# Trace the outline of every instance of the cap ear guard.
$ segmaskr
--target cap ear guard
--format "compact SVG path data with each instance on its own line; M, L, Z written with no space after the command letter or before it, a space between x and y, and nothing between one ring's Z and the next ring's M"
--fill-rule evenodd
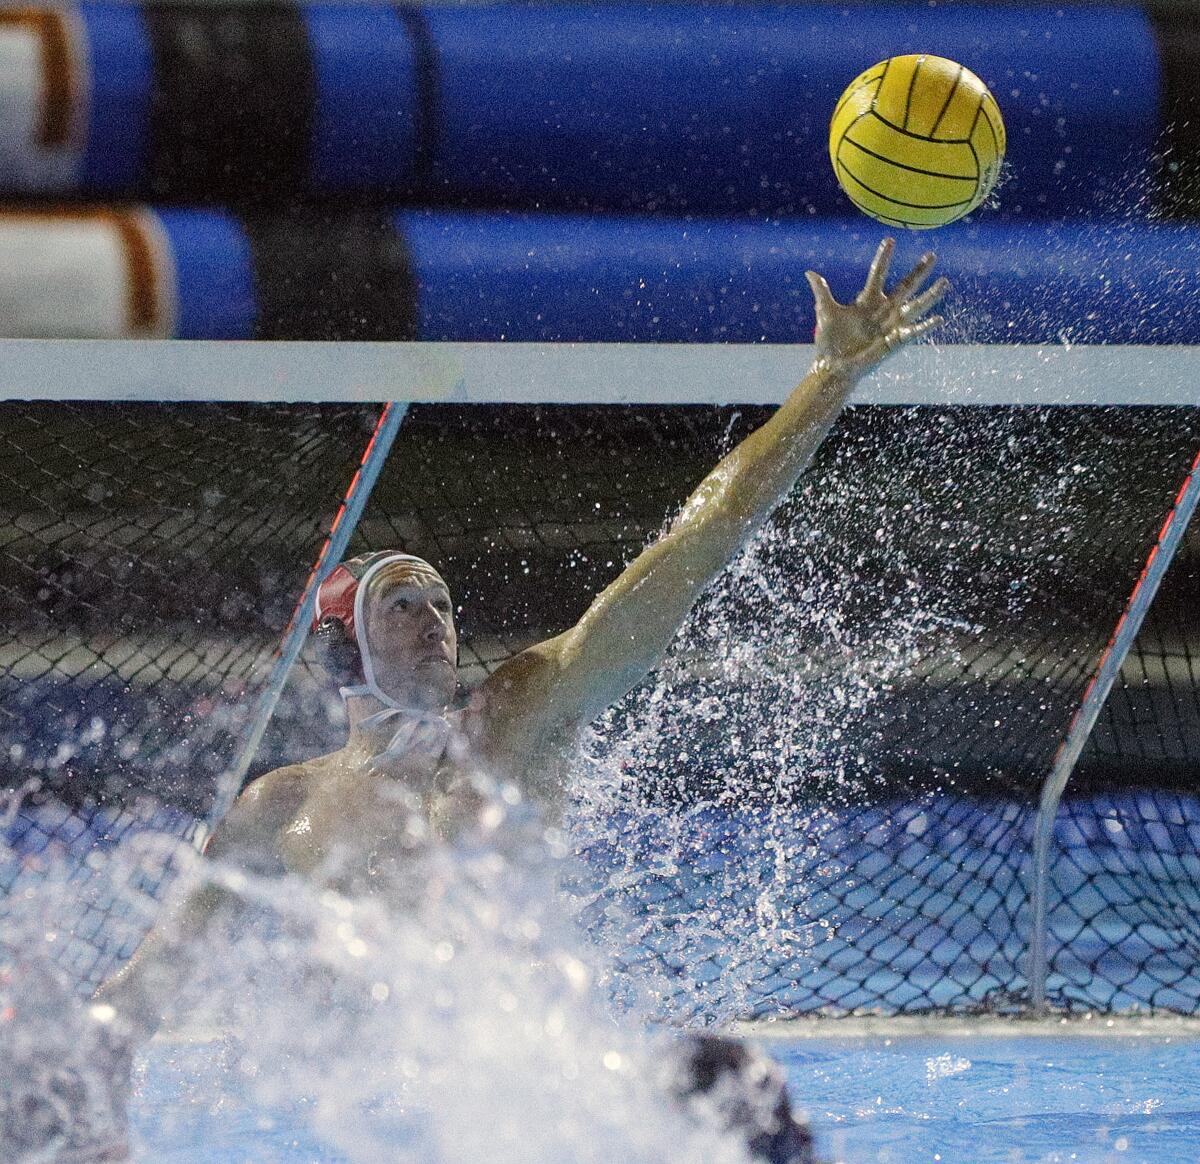
M361 656L357 642L349 633L344 624L338 617L330 615L320 619L311 637L320 664L340 686L349 686L361 683L363 678Z
M340 563L317 589L314 636L323 666L340 681L342 698L366 695L374 697L390 709L407 710L379 686L374 671L370 648L365 632L365 601L369 583L380 570L393 563L408 563L421 566L441 578L437 570L423 559L400 551L382 551Z

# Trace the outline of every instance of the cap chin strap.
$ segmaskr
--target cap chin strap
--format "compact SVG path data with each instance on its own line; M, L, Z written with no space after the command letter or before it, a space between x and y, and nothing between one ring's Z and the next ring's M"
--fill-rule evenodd
M415 756L437 759L445 752L450 740L450 725L443 714L393 705L358 722L360 728L369 730L392 719L396 720L396 729L385 749L371 757L370 764L376 765Z
M340 693L344 701L351 696L371 696L385 705L383 710L360 720L359 727L369 730L392 719L398 720L397 729L385 750L372 758L372 763L398 759L415 753L423 755L440 755L445 749L449 739L449 727L444 714L405 706L383 691L376 679L365 628L365 598L369 582L384 567L398 562L424 566L433 572L438 573L425 559L402 553L394 553L372 564L364 574L355 591L353 614L356 638L364 681L358 685L340 687Z

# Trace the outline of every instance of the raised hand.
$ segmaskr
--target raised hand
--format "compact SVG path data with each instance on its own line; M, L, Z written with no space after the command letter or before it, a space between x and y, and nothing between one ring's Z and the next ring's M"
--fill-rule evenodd
M911 272L888 295L885 285L895 245L894 239L889 238L880 243L863 289L853 304L842 305L836 302L825 279L814 271L805 272L815 299L817 322L817 359L832 370L858 377L872 369L892 351L941 323L942 316L928 314L949 289L948 279L940 278L926 290L921 291L936 261L932 252L923 255Z

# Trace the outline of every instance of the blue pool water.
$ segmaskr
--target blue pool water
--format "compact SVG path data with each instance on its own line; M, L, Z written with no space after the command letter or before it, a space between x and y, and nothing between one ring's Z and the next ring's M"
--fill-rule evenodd
M1180 1164L1200 1158L1200 1042L1189 1039L1076 1037L928 1038L860 1041L818 1040L772 1048L786 1064L797 1098L806 1106L828 1154L849 1164L983 1164L987 1162L1058 1164Z
M746 1164L737 1154L676 1144L681 1129L637 1068L621 1079L602 1063L609 1053L654 1059L642 1036L649 1015L689 1027L751 1015L847 1008L902 1010L912 1002L970 1005L992 999L994 985L1021 985L1027 915L1022 891L1029 808L928 797L919 803L765 821L725 812L623 825L591 842L584 867L528 858L519 816L487 846L444 852L431 867L425 908L397 913L323 894L297 881L254 883L248 891L273 924L197 958L206 977L180 1015L207 1028L242 1031L244 1040L155 1041L140 1062L131 1110L134 1160L215 1164L385 1161L398 1164ZM809 1112L825 1156L848 1164L1103 1161L1172 1164L1200 1160L1200 1036L1166 1014L1167 1034L1063 1036L1063 1028L965 1018L965 1037L934 1025L916 1038L902 1020L857 1038L845 1019L816 1019L817 1036L763 1034L764 1045L786 1065L798 1106ZM1060 811L1053 919L1055 995L1078 1009L1196 1010L1200 802L1150 794L1080 800ZM71 850L51 821L8 838L14 882L9 904L67 902L60 914L70 942L40 938L42 909L10 912L30 925L30 946L85 983L115 948L87 935L134 938L142 899L127 887L163 863L153 847L142 864L65 861L72 874L55 880L46 853ZM39 1009L16 992L18 1034L71 1047L67 985ZM570 1110L573 1124L527 1140L530 1128ZM205 998L235 1006L233 1015L190 1013ZM578 911L560 912L561 874ZM80 826L76 843L94 855L93 830ZM505 1152L481 1152L504 1133ZM13 1060L7 1072L18 1080L29 1070Z
M1030 923L1028 870L1033 806L931 794L904 802L771 814L711 808L686 814L617 815L592 820L580 848L585 862L566 877L584 929L632 982L647 983L665 1000L658 1017L708 1023L785 1013L1016 1010L1024 987ZM1122 795L1097 795L1063 803L1056 822L1050 905L1050 996L1059 1007L1078 1010L1196 1012L1200 986L1200 798L1148 790ZM0 825L0 919L29 892L43 893L53 864L69 871L54 908L62 937L50 953L86 994L136 949L149 914L131 897L158 897L166 880L153 848L143 865L105 862L138 838L185 833L190 817L111 821L100 812L90 821L52 806L24 810Z
M786 1066L797 1104L808 1111L825 1157L851 1164L1068 1164L1182 1164L1200 1158L1200 1039L1184 1036L900 1036L873 1035L866 1038L810 1037L798 1039L769 1038L759 1043ZM193 1164L241 1164L246 1161L291 1163L346 1161L311 1130L311 1108L303 1103L269 1110L240 1103L229 1095L224 1056L210 1045L157 1043L146 1058L132 1115L138 1160ZM400 1136L392 1160L430 1163L427 1155L408 1154Z

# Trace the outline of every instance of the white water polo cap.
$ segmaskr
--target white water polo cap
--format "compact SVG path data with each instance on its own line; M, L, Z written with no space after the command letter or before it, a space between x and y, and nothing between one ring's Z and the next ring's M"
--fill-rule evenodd
M355 695L370 695L378 699L388 708L409 711L381 689L377 681L365 625L365 600L369 583L382 569L394 564L407 564L421 568L445 583L436 568L420 557L397 551L379 551L348 559L339 564L320 585L317 591L313 630L330 620L338 621L357 646L359 664L362 680L360 684L340 688L343 698Z

